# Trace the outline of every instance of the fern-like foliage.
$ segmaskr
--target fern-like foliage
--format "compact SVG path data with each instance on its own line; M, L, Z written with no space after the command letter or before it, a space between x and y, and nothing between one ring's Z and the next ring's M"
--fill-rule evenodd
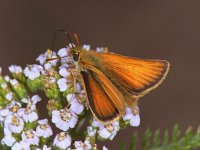
M168 129L165 130L163 134L162 135L159 129L158 129L153 132L148 129L145 132L142 141L142 146L138 145L138 138L139 140L137 133L134 133L131 139L131 142L129 146L127 146L123 141L120 147L120 150L129 150L127 149L133 150L137 150L139 146L141 150L191 150L196 148L200 148L200 127L195 131L197 132L192 131L192 127L188 127L186 131L183 133L181 133L181 131L178 125L175 125L172 130L171 134L170 134Z

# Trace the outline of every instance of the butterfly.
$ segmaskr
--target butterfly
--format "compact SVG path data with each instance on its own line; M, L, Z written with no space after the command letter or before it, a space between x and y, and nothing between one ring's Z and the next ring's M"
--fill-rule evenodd
M95 119L105 124L110 123L117 120L124 115L127 106L133 109L138 105L138 99L159 86L165 78L169 70L170 66L169 62L165 60L153 59L144 59L133 57L129 57L107 52L105 53L101 53L94 51L85 49L79 45L78 39L76 33L75 36L78 44L71 47L69 54L75 62L76 66L76 70L85 90L87 98L87 102L92 113Z

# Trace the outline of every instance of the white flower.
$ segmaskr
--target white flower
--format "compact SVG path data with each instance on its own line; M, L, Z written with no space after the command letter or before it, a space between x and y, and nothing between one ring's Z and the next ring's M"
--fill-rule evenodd
M22 69L21 66L14 65L10 65L12 66L9 66L9 71L12 73L17 73L15 74L22 73Z
M98 127L99 128L98 133L103 139L108 139L112 140L115 136L119 130L120 126L119 128L119 122L117 122L117 121L110 124L107 124L105 125L97 121L93 121L92 125L95 127Z
M50 66L55 66L58 60L57 59L51 60L47 62L46 62L47 60L47 58L57 58L56 53L50 50L48 50L43 54L39 55L36 59L36 61L37 61L42 65L44 65L46 63L46 64L50 64Z
M13 93L12 92L8 92L5 97L6 97L7 100L11 101L13 97Z
M51 150L51 147L47 147L47 145L43 145L43 148L42 149L38 148L35 149L37 150Z
M4 79L8 82L10 81L10 77L7 75L3 77L5 78Z
M41 97L38 95L33 95L31 99L32 103L33 104L37 104L37 102L41 101Z
M24 126L24 121L19 116L18 117L16 113L12 114L9 114L6 118L4 122L6 128L8 128L11 132L15 133L19 133L23 130Z
M10 101L12 102L10 103L5 107L7 108L12 112L16 113L16 111L17 113L20 107L21 109L21 103L18 102L13 100L14 101Z
M64 57L69 55L69 49L65 48L61 48L58 52L58 54L60 57Z
M10 81L11 85L15 86L19 84L19 82L15 79L10 79Z
M12 150L30 150L30 144L24 141L19 141L21 142L17 142L12 146Z
M10 110L6 108L5 109L1 109L0 112L0 121L4 121L7 116L12 112L8 111Z
M1 88L6 89L8 87L6 83L2 83L1 86Z
M90 45L88 45L84 44L83 47L83 49L88 50L90 50Z
M66 78L66 77L70 76L70 72L66 69L67 68L61 67L59 71L59 73L62 77Z
M30 129L26 131L23 131L22 134L22 141L29 143L31 145L38 145L39 143L39 138L36 134L36 132L31 129Z
M37 120L38 120L38 114L34 111L36 111L36 106L31 104L29 104L28 103L27 108L20 108L18 111L18 115L22 117L23 118L25 122L33 122Z
M57 134L54 140L53 145L58 147L62 149L68 149L66 148L70 147L71 143L71 137L67 134L64 132L60 132L62 133Z
M124 121L129 120L130 121L130 125L136 127L140 125L140 118L139 111L139 107L136 106L133 111L128 107L126 107L126 114L122 117Z
M68 86L67 84L67 80L64 78L60 78L57 82L59 88L61 92L65 92L63 91L67 90Z
M105 146L103 146L103 150L107 150L109 149Z
M34 80L34 79L38 78L43 70L43 67L39 65L33 64L35 65L30 65L25 68L24 71L25 76L29 78L30 80Z
M53 69L51 63L47 62L49 63L45 63L44 66L45 70L52 70Z
M68 102L71 104L70 109L72 111L77 114L81 114L83 111L84 107L77 99L76 95L70 94L68 94L67 97Z
M47 57L47 53L42 53L44 54L40 54L36 59L36 61L37 61L41 64L39 65L43 65L46 61Z
M12 146L16 141L16 140L12 135L11 131L9 129L5 128L4 129L4 137L1 141L2 144L4 145L4 144L8 146Z
M104 47L98 47L97 46L96 51L100 53L104 53L108 52L108 49Z
M52 122L55 123L56 127L64 131L66 131L70 128L74 128L78 120L77 116L72 112L71 113L69 109L61 109L60 111L57 110L53 110L52 113Z
M44 120L39 120L38 123L39 124L36 129L36 132L39 137L43 137L46 138L51 137L49 136L53 135L52 129L48 123L48 120L46 119L42 119Z
M75 145L76 150L90 150L92 147L90 143L89 138L87 138L84 142L80 141L75 141L74 145Z
M41 101L41 97L40 99L39 95L33 95L31 99L29 97L27 98L22 98L21 101L27 104L32 104L36 105L37 103L37 102Z
M91 137L95 136L97 130L91 126L89 126L88 125L87 130L89 137Z

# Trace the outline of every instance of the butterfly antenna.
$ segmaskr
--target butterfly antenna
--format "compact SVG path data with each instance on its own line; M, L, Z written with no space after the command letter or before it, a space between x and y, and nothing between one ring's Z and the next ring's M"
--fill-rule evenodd
M64 34L65 34L67 38L65 39L68 39L70 44L72 45L72 48L74 48L74 46L70 37L69 33L62 29L58 29L60 30L57 30L54 34L52 42L52 50L54 50L55 43L56 37L59 32L64 32ZM46 60L49 61L50 61L63 58L63 57L52 58L53 52L51 50L47 50L50 51L47 53L51 53L51 57ZM64 57L66 57L65 55Z
M69 42L72 46L73 49L74 47L74 43L73 45L72 40L68 32L65 31L65 35L66 35L69 41Z
M71 38L68 32L62 29L57 30L54 34L52 44L52 50L53 50L55 45L55 41L56 37L59 32L64 32L64 33L69 41L69 42L72 46L72 48L74 48ZM66 41L67 41L67 40L66 39Z
M79 39L77 33L74 33L74 37L76 41L77 45L79 45Z

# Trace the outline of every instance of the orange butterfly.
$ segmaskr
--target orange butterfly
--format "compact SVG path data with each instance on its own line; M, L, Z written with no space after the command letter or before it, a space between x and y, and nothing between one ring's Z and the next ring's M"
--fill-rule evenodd
M79 75L83 82L84 88L87 94L87 101L92 112L95 118L99 121L106 123L110 123L120 118L125 112L125 107L128 106L132 108L137 105L138 99L146 94L160 85L165 78L169 70L170 65L168 61L163 60L151 59L142 59L131 57L127 57L111 53L100 53L93 51L88 51L79 46L70 49L70 56L72 56L74 60L77 64L77 68L79 71Z
M160 85L165 78L169 70L170 65L168 61L164 60L152 59L143 59L132 57L128 57L115 54L111 53L100 53L93 51L88 51L79 46L77 35L75 33L75 37L78 46L74 47L73 44L70 50L70 56L72 56L76 64L76 72L78 69L78 74L81 80L87 95L87 101L92 112L95 118L99 121L105 124L118 120L121 116L125 114L125 110L126 106L127 106L133 109L137 105L138 99L146 94ZM68 34L67 35L71 44L71 40Z

